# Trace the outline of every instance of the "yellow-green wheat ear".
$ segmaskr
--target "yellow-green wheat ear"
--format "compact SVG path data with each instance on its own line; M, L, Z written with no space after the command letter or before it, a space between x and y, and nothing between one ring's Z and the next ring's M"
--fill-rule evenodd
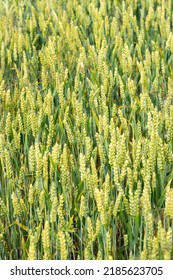
M43 259L48 260L50 259L50 228L49 223L50 222L46 221L44 227L44 229L42 233L42 240L44 255L43 254Z
M35 245L35 239L34 235L31 235L30 238L30 243L29 247L28 260L36 260L36 256Z
M62 231L58 233L59 237L60 249L61 256L61 260L67 260L67 256L66 241L65 236L63 232Z

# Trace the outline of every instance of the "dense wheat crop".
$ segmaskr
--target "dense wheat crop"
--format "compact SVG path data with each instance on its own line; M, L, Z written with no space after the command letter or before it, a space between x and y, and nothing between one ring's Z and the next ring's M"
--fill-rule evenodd
M27 0L0 0L0 259L161 259L173 259L173 1L169 0L56 0L35 1Z

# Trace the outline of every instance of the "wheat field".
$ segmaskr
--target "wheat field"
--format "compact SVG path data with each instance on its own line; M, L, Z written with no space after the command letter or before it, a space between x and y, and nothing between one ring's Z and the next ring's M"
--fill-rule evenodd
M173 259L173 0L43 0L0 0L0 260L86 260Z

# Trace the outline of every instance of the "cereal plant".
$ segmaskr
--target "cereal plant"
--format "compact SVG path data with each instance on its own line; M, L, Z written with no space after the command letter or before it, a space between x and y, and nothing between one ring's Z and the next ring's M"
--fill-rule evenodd
M173 259L173 0L30 0L0 0L0 260L13 260L84 260Z

